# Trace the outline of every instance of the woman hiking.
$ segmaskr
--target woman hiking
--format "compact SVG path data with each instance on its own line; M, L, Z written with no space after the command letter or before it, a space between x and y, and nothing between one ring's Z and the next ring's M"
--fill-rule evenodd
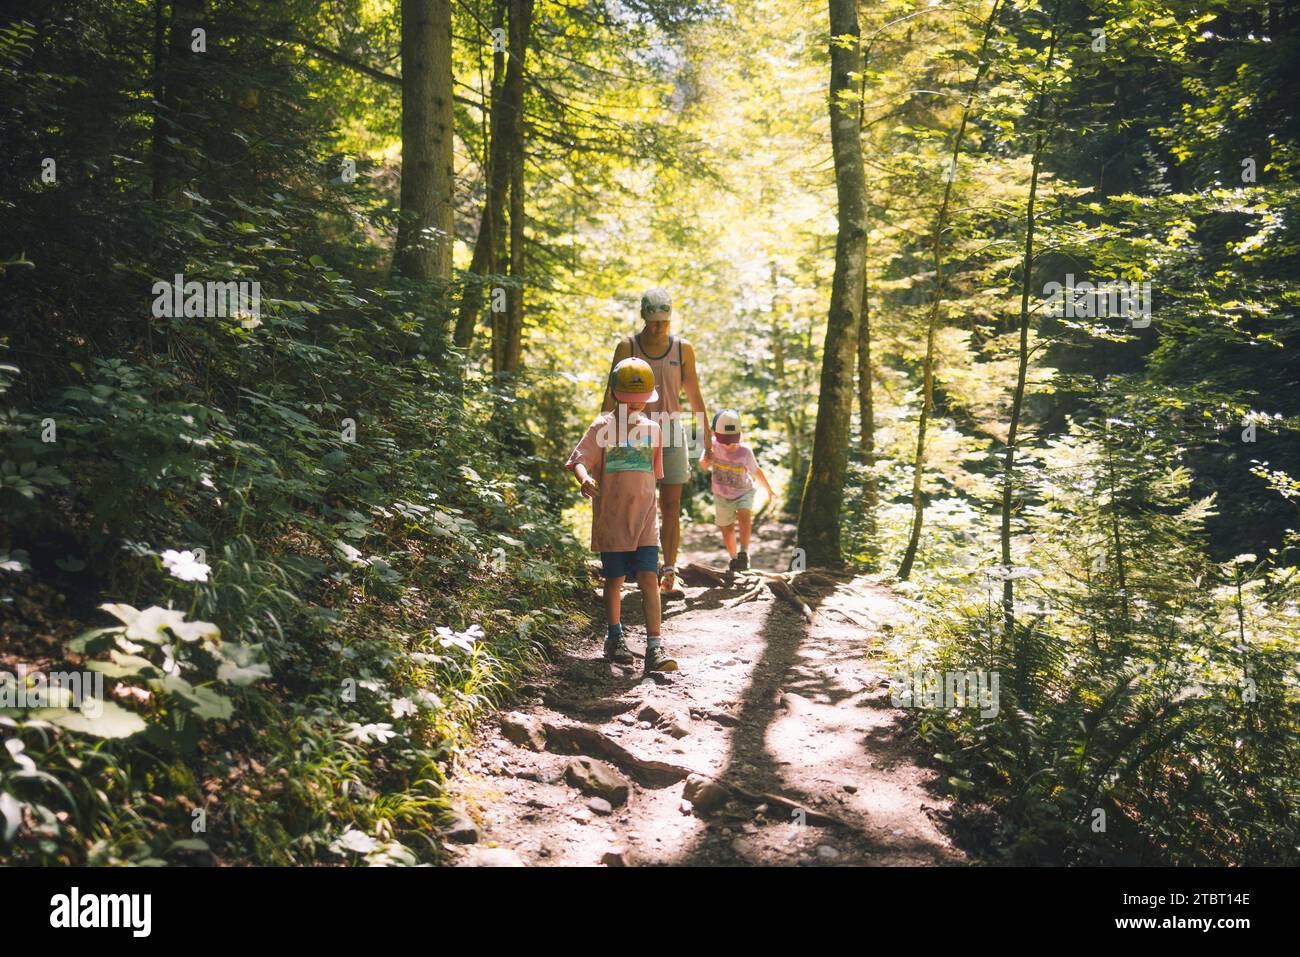
M681 392L685 390L690 409L697 421L708 423L707 412L697 376L695 353L690 343L670 332L673 310L671 297L665 289L655 287L646 291L641 298L641 315L643 326L639 333L623 338L614 351L612 366L629 357L643 358L652 368L659 398L645 407L645 413L660 424L663 431L663 478L658 481L659 506L661 511L660 536L664 564L659 570L659 587L663 598L683 598L684 594L676 583L675 564L681 539L680 518L682 490L691 473L682 413ZM617 403L608 385L601 411L612 411ZM712 449L712 436L709 429L701 429L706 454Z

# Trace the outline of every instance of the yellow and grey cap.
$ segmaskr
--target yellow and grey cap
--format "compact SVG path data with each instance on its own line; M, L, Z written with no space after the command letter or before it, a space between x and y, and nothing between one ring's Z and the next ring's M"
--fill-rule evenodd
M648 362L641 358L630 357L622 360L615 365L611 373L611 387L616 400L627 403L649 403L658 400L658 394L655 388L654 373Z

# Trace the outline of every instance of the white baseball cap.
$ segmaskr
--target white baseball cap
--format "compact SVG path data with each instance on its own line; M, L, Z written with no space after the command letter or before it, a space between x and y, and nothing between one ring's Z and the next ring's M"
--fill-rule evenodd
M643 315L654 312L672 312L672 297L664 288L655 287L645 291L642 296L640 309Z
M712 425L713 432L717 435L737 435L741 432L739 412L729 409L724 409L715 414Z

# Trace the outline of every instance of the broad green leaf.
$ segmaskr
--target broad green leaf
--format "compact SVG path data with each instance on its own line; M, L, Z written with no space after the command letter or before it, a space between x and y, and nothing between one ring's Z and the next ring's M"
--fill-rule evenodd
M102 701L94 705L100 712L97 717L92 717L82 710L55 708L38 709L30 713L31 717L46 721L67 730L107 739L125 738L145 730L147 724L140 716L111 701Z

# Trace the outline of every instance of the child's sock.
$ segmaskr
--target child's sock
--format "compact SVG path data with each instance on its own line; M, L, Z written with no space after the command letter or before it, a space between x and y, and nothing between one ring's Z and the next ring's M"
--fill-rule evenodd
M614 641L623 636L623 629L621 623L613 623L608 626L607 637L608 641Z
M647 649L659 646L661 642L660 635L656 634L647 634Z

